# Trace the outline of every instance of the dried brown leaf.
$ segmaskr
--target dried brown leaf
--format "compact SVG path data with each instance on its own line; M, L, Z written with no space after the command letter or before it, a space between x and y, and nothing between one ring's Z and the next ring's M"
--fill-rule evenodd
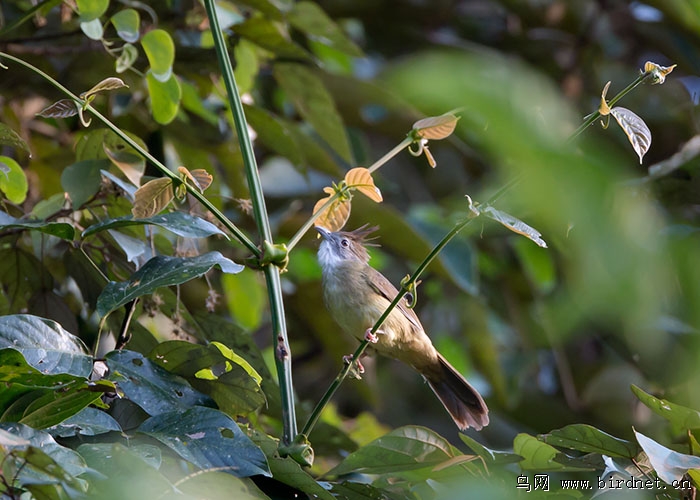
M141 186L135 193L135 200L132 212L135 218L147 218L157 214L161 211L171 202L174 197L173 186L173 180L167 177L154 179Z

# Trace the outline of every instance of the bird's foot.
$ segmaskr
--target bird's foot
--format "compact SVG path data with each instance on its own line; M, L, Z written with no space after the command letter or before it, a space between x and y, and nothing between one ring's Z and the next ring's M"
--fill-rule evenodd
M364 337L365 341L375 344L379 341L379 339L378 335L384 334L385 332L381 330L377 330L376 334L371 331L372 329L370 328L366 330Z
M359 380L363 377L360 376L365 372L365 369L360 360L360 359L355 360L353 355L352 354L343 356L343 362L347 365L351 365L351 370L348 374L352 377Z

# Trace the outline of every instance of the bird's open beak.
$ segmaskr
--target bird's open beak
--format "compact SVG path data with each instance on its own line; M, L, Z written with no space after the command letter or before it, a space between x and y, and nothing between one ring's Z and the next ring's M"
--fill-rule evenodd
M320 234L323 239L328 239L331 233L331 231L324 227L320 226L315 226L315 228Z

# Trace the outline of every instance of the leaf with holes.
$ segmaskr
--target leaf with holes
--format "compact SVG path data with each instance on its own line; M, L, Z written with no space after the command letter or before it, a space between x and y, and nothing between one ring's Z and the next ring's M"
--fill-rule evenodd
M147 420L139 427L139 431L163 443L189 462L203 470L220 469L238 477L246 477L254 475L271 476L265 455L243 432L233 419L219 410L196 406L183 411L172 411L155 416Z
M626 134L633 148L638 155L641 165L643 157L650 147L652 139L651 133L645 122L637 115L628 109L620 107L615 107L610 110L611 113Z
M484 215L500 223L512 231L526 237L541 247L547 248L547 244L541 237L541 233L522 221L507 213L496 209L490 206L479 207L479 212Z
M351 204L349 199L337 198L327 205L328 202L336 192L333 188L327 187L324 190L329 196L318 201L314 207L313 215L322 210L321 214L316 220L315 225L324 227L332 231L338 231L344 226L350 216L351 208Z
M224 257L218 252L214 251L197 256L185 258L162 256L157 256L149 260L144 266L134 273L128 281L122 282L111 282L107 284L97 301L97 311L100 316L105 316L125 304L136 298L153 292L160 287L181 284L201 276L208 272L212 267L217 266L225 273L237 273L242 271L245 267Z
M67 118L78 114L78 107L76 102L71 99L63 99L56 102L39 112L37 116L48 118Z
M414 123L412 128L416 136L420 138L432 140L438 140L443 139L452 134L456 127L459 118L452 113L448 113L440 116L424 118Z
M97 84L87 91L80 94L80 98L86 99L101 92L105 92L122 88L128 87L120 78L114 77L110 77L103 80Z
M163 210L170 203L174 197L173 186L173 181L168 177L154 179L141 186L135 193L135 200L132 212L135 218L140 219L147 218L157 214Z
M163 369L139 353L126 350L109 352L105 357L105 361L109 369L109 380L115 382L129 400L138 405L151 416L157 415L174 411L183 412L195 405L213 405L212 400L194 389L182 378Z
M380 190L375 185L371 174L367 168L361 167L357 167L348 171L345 176L345 181L348 187L354 188L372 200L378 203L382 202L383 199Z

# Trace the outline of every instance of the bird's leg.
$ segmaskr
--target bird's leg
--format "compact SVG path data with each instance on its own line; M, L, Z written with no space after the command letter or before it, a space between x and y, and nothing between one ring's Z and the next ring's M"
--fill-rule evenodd
M365 333L364 336L365 341L367 341L373 344L377 343L379 339L378 335L384 334L385 332L381 330L377 330L376 333L377 334L373 333L371 328L368 328Z
M364 352L359 359L355 359L353 354L343 356L343 360L344 364L351 365L355 364L355 367L352 367L349 375L353 378L360 380L362 378L361 376L365 371L364 367L360 360L361 358L367 356Z

